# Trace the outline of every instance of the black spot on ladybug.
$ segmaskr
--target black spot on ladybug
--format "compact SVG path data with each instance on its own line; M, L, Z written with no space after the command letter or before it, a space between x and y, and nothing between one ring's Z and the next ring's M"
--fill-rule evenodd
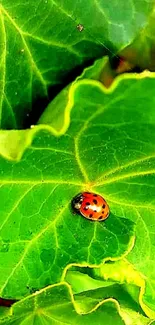
M104 214L104 210L103 209L102 214Z
M88 207L84 207L84 210L87 211L88 209Z
M96 204L97 204L97 200L95 199L93 199L93 203Z
M93 216L93 214L91 214L90 213L89 218L92 218Z
M97 219L101 219L100 220L104 217L101 216Z
M90 206L90 202L86 202L87 207L89 204Z
M97 194L93 194L94 198L95 197L99 196Z
M94 210L95 214L97 211L98 210Z
M102 206L103 210L105 208L105 204L103 204Z

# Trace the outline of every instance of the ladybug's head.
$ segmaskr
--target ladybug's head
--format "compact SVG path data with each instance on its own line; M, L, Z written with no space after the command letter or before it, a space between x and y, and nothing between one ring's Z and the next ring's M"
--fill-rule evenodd
M80 210L82 202L83 202L83 196L80 192L76 197L73 198L71 204L72 204L72 208L78 212Z

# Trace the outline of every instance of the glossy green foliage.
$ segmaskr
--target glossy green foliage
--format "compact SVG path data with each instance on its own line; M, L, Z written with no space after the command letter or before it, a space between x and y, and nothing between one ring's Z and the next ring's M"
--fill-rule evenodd
M0 162L2 167L1 180L1 227L1 258L4 262L1 280L1 296L19 298L34 289L40 289L46 285L60 281L64 268L71 263L84 263L90 265L100 264L105 259L118 258L127 253L133 247L134 234L133 229L134 223L125 218L118 218L115 209L111 209L111 214L105 222L95 223L73 213L71 209L71 200L78 193L85 190L98 192L110 202L102 187L103 181L97 180L110 172L102 148L101 136L105 134L105 121L98 126L98 121L104 114L104 107L97 103L100 95L105 102L109 98L98 83L80 81L72 95L75 102L71 112L71 123L69 129L60 137L56 137L48 131L39 130L40 126L28 131L21 131L21 143L23 135L23 149L27 142L26 134L30 138L34 137L32 144L30 144L19 162L10 162L2 157ZM90 94L94 93L94 105L89 105L86 109L85 95L87 91L87 100ZM90 126L94 136L94 142L89 148L87 144L90 140ZM110 163L112 169L117 160L111 156ZM99 142L100 150L95 151L95 143ZM78 108L80 100L81 113ZM80 122L79 116L83 117ZM16 134L20 131L17 131L11 135ZM16 146L16 150L21 148ZM17 279L21 279L21 283Z
M44 103L39 103L41 99L48 100L48 93L49 89L53 93L56 86L62 87L72 70L81 67L90 60L100 56L107 52L115 52L133 40L137 32L146 25L149 16L153 9L153 2L144 0L130 2L114 1L91 1L91 4L86 0L76 2L58 0L54 1L44 0L21 0L2 0L0 4L0 114L0 124L2 129L21 128L26 125L32 110L32 104L34 109L33 114L39 117L38 110ZM77 27L79 23L83 24L84 28L81 33ZM119 8L118 15L114 14L118 6ZM126 14L128 18L126 21Z
M154 284L154 262L153 235L154 219L153 215L154 203L154 157L155 121L153 91L155 84L154 75L145 72L142 76L134 75L121 77L110 90L106 90L99 82L86 79L80 80L71 87L69 95L69 103L66 107L64 126L64 134L60 136L57 132L48 126L37 126L31 130L21 131L17 141L18 131L12 131L16 150L13 157L8 145L7 157L11 159L15 158L20 161L14 162L6 159L6 152L2 151L1 164L2 168L1 177L1 253L1 275L1 296L19 298L25 295L52 283L65 279L65 269L71 263L82 264L90 266L98 266L103 260L116 259L126 255L132 267L145 278L146 292L143 291L143 303L147 306L145 313L152 318L154 306L153 290ZM70 208L71 197L84 190L96 192L104 196L110 207L110 216L105 222L95 223L73 213ZM1 135L6 140L12 133L2 131ZM136 227L136 241L132 251L134 236L134 223Z
M53 1L46 0L18 1L2 0L0 6L0 121L1 125L0 138L0 297L18 300L11 308L0 307L0 325L60 325L64 324L77 325L98 324L115 325L153 325L155 317L155 247L154 243L155 227L155 178L155 120L154 101L155 75L148 72L127 75L117 78L109 89L105 88L101 81L108 59L104 54L111 56L134 41L139 52L145 42L144 56L139 62L146 58L150 58L150 48L154 41L153 31L154 1L150 0L116 1L65 1L61 0ZM110 208L110 215L105 222L93 222L72 211L71 202L76 193L87 191L98 193L104 197ZM45 106L40 100L48 102L58 88L64 88L49 104L40 117L39 113ZM38 124L24 130L23 127L33 120L33 115ZM100 57L92 66L88 67L79 75L82 68L87 66L91 60ZM146 56L146 43L150 45ZM148 31L149 43L145 40Z

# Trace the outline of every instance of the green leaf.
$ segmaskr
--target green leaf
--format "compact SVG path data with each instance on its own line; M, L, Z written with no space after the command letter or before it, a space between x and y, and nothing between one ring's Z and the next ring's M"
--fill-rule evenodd
M120 56L121 55L126 58L132 63L136 66L141 68L142 70L147 69L155 72L154 46L155 48L155 23L154 25L155 17L155 12L153 11L148 20L146 27L139 32L133 43L132 43L120 52ZM143 55L140 54L143 53Z
M83 291L95 289L103 287L107 288L106 293L108 292L110 286L115 283L124 284L123 286L128 294L132 297L133 300L137 302L141 307L147 316L151 318L155 318L155 312L150 309L146 306L144 302L145 284L145 277L140 273L136 271L132 265L126 260L123 259L115 262L107 262L97 268L86 268L86 270L82 269L86 274L79 272L80 268L76 268L77 270L72 271L72 269L66 273L66 280L72 287L74 293L80 293ZM120 294L119 303L122 298Z
M118 303L114 299L110 299L107 301L103 300L93 308L89 309L88 313L84 313L80 314L77 309L73 297L72 293L69 286L64 283L48 287L35 294L24 299L12 306L10 313L11 313L11 316L6 318L0 319L0 324L7 325L18 325L22 324L27 325L57 324L84 325L91 324L93 325L98 324L102 324L104 318L106 325L111 325L114 320L116 325L125 325L125 324L120 315L120 309ZM148 324L147 322L142 324Z
M64 270L70 263L83 263L86 265L96 265L101 263L105 259L116 259L127 254L133 246L134 238L133 223L125 218L118 218L112 212L106 222L94 223L78 215L74 215L71 209L71 201L74 196L85 189L91 189L90 185L85 179L86 173L82 167L79 153L78 140L79 127L76 121L79 111L75 109L70 130L60 138L51 135L45 128L35 136L32 144L30 144L35 133L40 127L24 131L12 131L6 132L2 131L1 135L9 136L8 141L11 145L10 152L12 158L16 156L18 150L18 160L23 152L25 146L29 146L21 161L17 162L6 161L3 157L0 161L1 169L1 186L0 190L1 200L0 249L1 271L2 275L0 281L0 295L6 297L19 298L28 293L52 283L60 281ZM15 145L16 152L12 151L12 144ZM4 146L4 150L6 150L5 141L0 141Z
M111 213L110 217L106 222L94 223L80 216L73 214L70 207L70 202L73 196L82 188L76 179L73 181L69 180L69 172L72 172L73 164L68 171L68 176L66 172L66 180L58 177L58 168L60 171L60 163L63 172L68 166L68 159L66 164L66 159L60 157L55 160L55 164L58 165L54 179L54 174L50 175L49 170L53 162L50 150L45 149L45 154L41 149L42 157L38 157L39 150L39 146L35 153L30 149L20 164L3 164L3 171L5 167L14 172L14 180L5 180L1 187L1 198L0 255L1 264L0 295L5 297L18 299L27 294L52 283L58 282L63 275L63 271L68 264L73 263L81 263L85 265L94 265L99 264L105 259L116 259L123 255L126 255L133 246L133 223L125 219L118 218ZM37 161L45 167L43 174L43 180L37 175L39 166L36 166ZM24 177L20 178L20 171L27 166ZM35 158L35 167L31 166Z
M103 58L96 60L93 65L89 67L84 69L81 75L76 78L74 82L66 87L55 97L53 101L51 101L41 116L38 122L38 124L45 124L49 125L59 132L62 130L65 122L65 112L67 109L67 105L70 105L70 103L72 96L72 87L76 87L76 83L80 80L85 79L91 79L101 81L102 76L102 72L108 62L109 62L108 57L103 57Z
M117 257L129 249L129 242L132 231L131 226L125 236L125 224L122 215L136 222L136 244L129 256L129 261L138 272L142 273L146 281L146 290L143 300L150 308L154 309L154 245L154 151L155 131L154 93L155 83L154 74L144 73L140 75L124 76L118 79L110 90L106 90L100 83L92 80L85 80L79 81L72 87L70 95L70 102L66 109L66 117L63 136L47 126L39 126L27 131L27 139L25 131L2 132L3 136L14 139L15 145L17 139L16 135L20 135L20 147L16 146L12 157L12 150L7 152L7 158L19 158L25 149L26 150L21 162L14 163L1 159L2 172L1 176L2 188L1 198L6 197L6 191L12 186L9 195L9 204L2 199L1 208L3 219L2 240L15 240L19 249L18 240L34 240L31 238L38 238L37 245L39 252L33 246L33 251L27 249L23 259L23 250L32 244L20 243L20 251L15 255L17 259L9 271L3 269L5 280L9 277L9 281L2 293L12 295L13 282L17 273L24 286L25 266L31 274L31 287L44 286L47 280L59 281L55 276L59 277L57 270L61 264L62 270L68 263L81 263L89 257L88 262L92 264L99 264L103 258L116 257L118 240L120 250ZM78 216L79 221L75 223L68 206L72 197L83 190L88 190L102 194L110 205L111 215L104 224L92 223ZM50 270L45 280L40 264L40 273L32 272L32 268L35 263L40 263L40 251L46 244L48 249L55 254L53 241L57 246L57 242L63 251L53 267L54 275ZM43 234L47 226L47 221L58 220L57 237L53 229ZM41 257L42 264L51 261L47 251ZM78 235L77 241L81 251L79 252L70 233ZM14 293L22 294L26 294L20 283L20 288L14 288ZM10 252L5 254L6 258L4 267L10 265ZM6 156L6 148L4 140L2 151L3 156ZM19 263L21 255L24 267L21 272ZM10 275L13 269L16 264L16 271L12 279ZM57 137L52 136L48 131L54 131ZM33 255L33 265L29 264ZM103 244L98 246L96 239ZM71 253L65 253L71 247ZM120 219L116 219L115 215L119 215ZM97 234L93 237L95 228ZM93 245L89 251L88 245ZM33 137L33 144L29 145ZM5 286L1 282L0 288ZM29 223L25 222L29 217ZM16 225L12 224L16 219ZM114 242L114 231L116 237ZM13 208L13 213L9 213ZM43 236L41 241L40 234ZM122 220L122 224L118 223ZM72 254L73 258L68 254Z
M85 268L73 267L67 272L66 276L66 280L71 286L73 290L74 294L74 298L79 312L86 312L95 306L102 301L111 298L111 297L116 300L120 307L120 313L122 317L126 324L138 325L145 324L150 324L150 318L153 318L153 312L148 319L143 310L148 311L147 307L141 304L141 292L143 288L139 289L140 281L143 285L144 280L140 278L136 271L125 261L121 260L116 262L107 262L99 268ZM136 279L140 280L136 284ZM80 273L82 269L83 273Z
M0 306L0 319L11 315L11 308Z
M136 301L133 300L126 290L126 288L122 285L114 284L116 285L109 285L108 287L104 288L99 288L95 290L86 291L80 294L76 295L74 295L75 302L77 307L79 311L87 313L91 309L98 304L100 304L102 301L107 302L108 300L112 300L116 302L119 306L120 314L123 320L126 325L130 324L135 325L151 324L152 320L151 319L146 317L142 310Z
M2 0L0 9L1 13L0 22L1 39L0 44L0 72L1 76L0 99L0 124L1 128L22 128L26 123L32 111L32 104L35 111L34 115L39 117L39 113L44 103L38 104L40 98L48 101L48 95L49 87L53 93L56 86L61 86L66 83L66 79L69 73L77 68L87 64L88 61L104 55L105 51L114 52L130 43L138 32L147 24L148 18L152 13L154 5L153 1L142 0L124 3L120 0L117 4L114 0L110 2L98 1L92 1L90 6L87 0L73 2L60 0L52 1L35 0L29 1L21 0L20 2L17 0L12 1ZM84 28L81 33L77 28L78 23L83 24Z
M110 285L110 286L115 282L113 281L107 281L103 280L103 278L100 279L98 278L93 274L92 273L94 269L86 267L85 268L79 267L74 267L76 266L72 267L71 267L67 270L65 278L65 281L71 285L73 293L76 294L86 291L90 290L94 290L100 288L106 287ZM88 272L89 270L90 274ZM81 270L82 268L82 272Z

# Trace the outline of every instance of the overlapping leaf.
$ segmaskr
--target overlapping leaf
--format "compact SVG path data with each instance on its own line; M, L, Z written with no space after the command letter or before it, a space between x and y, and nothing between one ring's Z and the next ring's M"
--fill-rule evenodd
M137 271L131 263L124 259L113 262L109 261L105 263L99 267L95 268L75 267L71 267L66 273L66 281L70 284L75 295L75 301L80 293L81 297L80 300L86 291L92 292L94 289L97 295L100 290L102 294L101 296L99 293L100 299L114 297L119 303L122 308L126 308L130 310L128 314L132 317L132 311L141 314L142 316L147 315L151 319L155 319L155 312L145 304L144 294L145 292L145 276ZM93 308L96 302L90 299L91 305ZM91 296L90 292L88 296Z
M73 82L66 87L55 97L53 101L51 101L43 113L38 121L38 124L45 124L49 125L54 128L57 132L62 132L65 121L65 114L66 108L69 103L69 99L71 90L76 83L78 81L82 79L91 79L101 81L102 79L102 75L106 68L106 64L109 64L109 60L107 56L102 57L102 58L95 61L94 64L83 70L82 74L76 78Z
M40 110L45 104L39 103L39 99L48 99L48 89L66 83L66 77L72 70L84 64L89 60L100 56L104 54L106 50L114 52L130 43L138 32L146 25L148 18L152 12L154 4L152 0L133 1L125 3L121 1L92 1L89 4L87 0L79 1L62 1L58 0L54 1L42 0L21 1L17 0L12 1L2 0L0 7L0 72L1 76L0 89L0 124L2 128L23 128L26 124L27 126L33 103L35 111L35 121L39 116ZM81 33L77 28L78 23L83 24L84 28Z
M10 311L10 317L0 319L0 324L6 325L10 325L14 324L18 325L23 324L27 325L28 324L34 325L35 324L39 325L44 324L62 324L79 325L83 324L86 325L91 323L92 325L103 323L103 318L107 325L111 325L112 321L115 321L116 325L126 325L127 323L122 319L119 306L114 299L110 299L107 301L102 300L102 302L96 304L95 308L89 308L89 312L81 314L77 312L75 303L70 288L67 284L63 283L58 285L48 287L33 295L27 298L22 300L18 303L13 306ZM83 304L85 304L85 297L83 297ZM88 304L87 295L86 300ZM144 324L150 324L145 322Z
M148 22L145 28L140 31L135 39L133 43L132 43L120 52L120 55L124 56L130 63L132 67L132 65L138 67L143 70L144 69L148 69L151 71L155 71L155 62L154 58L155 48L155 23L154 25L155 17L155 13L154 10L148 20ZM140 54L143 53L143 55Z
M124 323L124 324L141 325L146 324L150 324L153 322L148 318L146 317L138 304L128 293L126 289L123 285L113 284L115 285L110 285L106 287L99 288L95 290L86 291L74 296L78 308L82 310L85 309L85 312L87 312L92 308L99 303L103 302L102 301L106 302L112 299L109 297L113 297L113 299L112 300L119 304L120 308L120 314Z
M86 275L79 272L71 272L68 278L74 287L76 280L78 285L78 294L72 294L71 288L67 283L63 283L45 288L34 294L18 302L9 309L8 310L8 315L1 315L0 319L0 323L5 325L16 324L36 324L38 325L43 323L48 324L55 324L56 321L60 324L64 324L64 322L68 324L90 324L101 324L104 318L107 325L111 325L114 320L116 324L129 325L127 324L138 325L152 325L154 321L146 317L137 302L135 298L128 294L125 285L112 284L108 283L107 285L102 281L102 287L101 285L101 281L94 280ZM88 283L89 287L93 287L93 290L88 290ZM96 288L94 288L94 282L96 281Z

